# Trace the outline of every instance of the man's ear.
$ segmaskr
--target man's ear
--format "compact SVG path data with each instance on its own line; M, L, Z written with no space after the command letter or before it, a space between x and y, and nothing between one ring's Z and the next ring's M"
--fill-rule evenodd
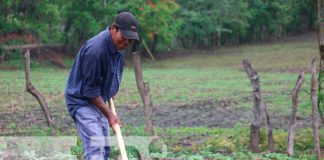
M116 28L113 24L110 29L115 32L116 30Z
M119 27L115 25L113 25L111 26L114 31L117 32L119 31Z

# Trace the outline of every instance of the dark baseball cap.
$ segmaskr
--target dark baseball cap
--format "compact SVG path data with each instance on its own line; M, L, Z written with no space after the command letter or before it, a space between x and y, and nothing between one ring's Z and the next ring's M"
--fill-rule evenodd
M113 23L119 28L121 32L123 37L127 39L134 39L139 40L138 31L138 23L134 15L129 12L120 12L115 18Z

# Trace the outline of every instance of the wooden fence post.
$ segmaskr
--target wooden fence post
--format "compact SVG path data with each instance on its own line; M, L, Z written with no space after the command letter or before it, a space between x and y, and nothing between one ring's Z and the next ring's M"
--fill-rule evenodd
M264 114L265 124L267 129L268 137L268 149L270 152L274 152L275 150L273 134L272 129L272 125L271 123L269 114L267 106L262 96L261 97L261 93L259 93L262 109L264 110Z
M253 111L254 115L254 120L252 124L251 123L250 147L252 151L259 152L259 148L258 146L260 142L260 117L261 107L264 111L264 115L265 123L267 129L268 135L268 148L272 153L275 149L274 148L274 142L272 130L272 126L270 121L270 117L268 111L267 106L260 92L259 77L257 73L252 67L248 60L243 60L243 64L246 71L251 81L252 89L253 89L254 103L254 107Z
M298 102L298 94L300 90L302 83L304 79L304 73L303 71L299 74L295 87L292 92L292 104L291 108L292 108L290 120L289 125L288 145L287 153L291 156L293 156L294 152L294 135L296 119L296 115Z
M260 151L259 147L260 141L260 101L257 95L259 95L258 94L260 90L259 82L259 78L257 74L252 68L250 64L249 64L247 60L243 60L243 65L248 75L251 82L253 92L254 100L254 106L253 111L254 119L252 123L251 122L250 137L250 149L254 152L258 152Z
M47 124L49 127L53 127L54 120L48 108L48 105L44 97L41 93L41 92L36 89L32 84L30 76L30 53L28 49L24 56L25 58L25 67L26 85L26 91L33 95L38 101L42 109L46 119L47 123Z
M153 124L152 118L153 110L152 111L153 107L149 90L149 84L144 82L141 66L140 61L140 57L139 52L132 52L132 60L134 67L135 75L137 86L138 89L145 108L144 107L144 112L146 117L145 128L146 132L150 135L154 135Z
M318 5L317 3L318 23L318 27L317 34L319 49L320 56L319 69L318 80L319 78L318 85L318 103L317 101L318 107L318 111L319 111L322 123L323 125L324 123L324 81L324 0L317 0Z
M312 111L312 124L313 130L314 148L315 152L318 160L321 159L320 146L318 131L318 112L317 95L317 89L318 85L317 78L317 74L315 61L317 60L313 59L312 62L312 66L311 73L312 71L311 86L311 90L310 88L311 93Z

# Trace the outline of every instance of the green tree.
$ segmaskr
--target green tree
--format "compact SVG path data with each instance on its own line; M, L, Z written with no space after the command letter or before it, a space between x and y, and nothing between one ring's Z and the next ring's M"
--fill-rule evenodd
M0 8L3 12L0 17L0 34L16 33L25 34L30 33L34 35L38 40L46 43L55 42L59 41L61 37L59 30L60 20L61 22L61 16L57 5L53 1L31 0L20 1L16 0L6 0L0 4Z
M317 14L316 16L317 7L316 0L290 0L291 3L290 4L291 7L290 11L292 18L291 22L287 25L287 31L292 32L303 32L309 30L313 30L315 27L315 23L317 20Z
M251 41L256 40L263 40L272 37L279 37L286 34L287 32L304 30L311 29L311 26L314 26L314 18L315 20L314 11L314 6L311 1L307 0L276 0L272 1L260 0L248 0L249 5L248 9L251 15L248 22L250 25L248 34L253 36L247 37L245 39Z
M220 46L224 44L237 44L241 42L248 42L283 36L287 33L308 31L314 29L316 17L316 3L312 0L218 0L195 0L191 1L179 0L131 0L133 1L121 0L116 1L104 0L99 1L93 0L71 0L67 1L61 0L5 0L0 3L0 10L4 13L0 15L0 35L13 34L32 34L39 42L46 43L64 43L64 48L68 51L74 51L86 40L99 32L112 23L114 16L121 11L131 11L138 19L141 30L141 37L147 42L153 51L159 46L172 44L177 40L186 48Z
M168 45L174 40L177 33L179 27L182 22L183 21L175 16L175 15L179 8L179 5L173 0L135 0L131 1L121 1L115 2L110 5L117 9L119 11L128 11L133 13L137 18L139 22L140 26L140 33L142 38L147 42L149 42L151 50L154 52L158 44L164 44Z
M65 19L64 23L65 43L65 49L74 49L81 45L87 39L112 23L114 17L118 12L125 11L132 12L137 18L139 22L141 31L141 36L151 44L151 49L155 49L158 42L169 45L174 38L178 30L178 27L181 21L177 20L172 16L179 8L178 4L172 0L165 1L159 0L154 1L146 0L138 0L128 1L124 0L116 1L107 1L85 0L72 0L67 2L60 0L60 1Z
M245 33L248 26L247 19L248 14L246 13L247 3L242 0L219 0L221 1L208 0L184 1L178 0L182 8L180 11L180 15L185 22L181 27L181 31L178 37L182 43L186 47L198 47L213 46L217 40L217 46L221 46L221 41L225 41L222 38L222 34L227 34L227 38L236 36L231 34L234 33L238 35Z
M64 48L68 51L72 51L76 49L86 41L90 37L107 27L108 15L113 14L115 10L108 10L108 6L107 2L103 1L89 0L72 0L66 1L60 0L60 4L63 14L64 18Z

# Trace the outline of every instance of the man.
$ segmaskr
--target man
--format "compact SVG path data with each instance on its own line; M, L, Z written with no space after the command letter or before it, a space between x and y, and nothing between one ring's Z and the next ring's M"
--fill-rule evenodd
M117 93L122 78L124 50L127 46L131 44L133 40L139 40L138 31L138 24L136 18L130 12L122 12L116 16L112 25L85 43L80 50L70 72L65 91L67 109L71 117L75 123L84 148L84 159L88 160L91 159L107 159L109 156L110 150L109 146L100 146L94 144L99 141L100 137L105 137L106 145L108 142L109 130L108 123L111 128L116 123L121 125L119 118L115 116L105 103Z

